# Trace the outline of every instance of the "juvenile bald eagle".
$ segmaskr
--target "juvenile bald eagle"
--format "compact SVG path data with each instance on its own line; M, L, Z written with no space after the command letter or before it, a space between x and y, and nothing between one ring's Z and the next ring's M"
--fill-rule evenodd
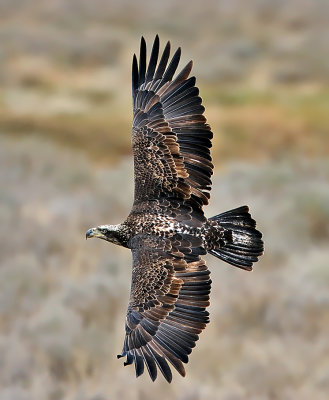
M122 353L118 357L127 357L124 365L135 364L136 376L140 376L146 367L153 382L157 376L157 368L161 371L167 381L171 383L172 375L168 362L184 377L185 373L183 363L188 363L188 356L209 320L208 306L211 285L210 272L201 256L209 253L237 267L250 271L253 264L263 252L262 236L245 206L222 213L208 219L204 216L203 207L209 203L213 165L210 153L212 133L203 115L204 110L195 77L189 77L192 66L192 60L174 77L180 59L181 49L177 50L167 67L170 53L170 41L166 45L159 62L159 39L156 35L147 66L145 39L141 38L139 64L134 54L132 66L133 115L132 140L134 158L135 190L133 207L126 220L119 225L103 225L87 230L86 238L96 237L131 249L133 261L131 291L125 326L126 331Z

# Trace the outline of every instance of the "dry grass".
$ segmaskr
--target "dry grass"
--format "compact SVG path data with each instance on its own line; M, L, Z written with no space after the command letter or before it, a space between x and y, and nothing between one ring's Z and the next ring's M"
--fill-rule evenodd
M0 114L0 115L0 125L5 129L8 134L20 137L27 135L45 136L49 139L60 144L85 151L93 160L99 163L108 164L118 161L123 155L131 153L130 134L122 134L123 128L127 127L126 131L129 132L130 126L127 120L123 117L118 117L116 113L114 120L107 115L58 115L54 116L20 115L5 113Z
M160 378L153 386L146 375L135 381L133 368L124 368L115 356L120 351L124 334L124 316L129 293L131 260L129 251L98 241L84 241L84 233L89 227L102 223L120 222L129 210L132 197L132 159L112 169L97 168L81 154L46 142L38 137L12 138L1 136L1 163L0 212L2 223L1 238L0 301L1 322L0 345L0 397L5 400L34 399L92 400L125 398L134 399L233 399L325 399L328 392L328 371L329 350L327 338L329 278L328 270L329 166L326 160L308 161L301 158L294 161L267 162L257 165L245 163L227 165L215 177L211 205L206 211L210 215L245 203L249 205L265 237L266 253L252 274L237 270L209 256L207 262L212 271L213 286L211 312L211 322L191 356L185 380L176 375L170 387Z
M255 160L275 159L300 155L307 157L323 157L329 155L329 118L327 113L329 98L328 92L316 90L315 92L304 94L298 90L292 91L282 90L277 92L273 91L269 94L250 91L247 96L243 90L235 92L235 95L224 94L219 91L217 100L205 89L204 103L207 107L206 115L215 135L213 155L215 161L220 162L232 159ZM123 107L130 107L129 103L122 103L118 97L118 105L115 99L108 99L103 92L83 91L87 104L84 111L76 111L75 98L81 100L81 91L76 94L66 96L67 108L72 107L75 111L58 112L50 109L39 112L19 110L19 104L15 103L15 110L5 106L0 113L0 124L6 132L17 135L32 134L45 135L50 139L73 148L85 149L90 157L102 164L117 161L120 157L131 153L130 135L131 111L123 112Z
M328 30L329 7L326 0L253 1L199 0L161 2L121 0L21 1L3 0L0 5L0 221L0 400L113 400L117 399L240 400L292 400L327 399L329 390L328 306L329 172L329 105ZM115 356L121 350L124 333L124 317L129 294L131 259L129 251L98 241L84 242L84 232L93 225L120 222L129 211L132 200L132 160L130 156L131 95L130 62L142 34L150 42L156 33L183 49L182 65L192 58L208 120L215 134L213 154L216 166L211 203L206 211L208 216L244 204L249 204L265 238L266 252L252 274L237 270L212 257L207 258L213 280L211 321L191 357L185 380L176 375L169 386L161 378L153 385L146 375L135 381L133 368L124 368Z
M323 145L329 135L328 102L329 67L324 54L328 53L328 41L322 40L328 33L329 6L325 1L290 0L279 7L273 6L272 0L246 2L239 0L231 7L226 0L218 1L209 0L201 6L198 1L181 2L167 1L165 5L142 0L137 7L128 0L122 2L98 0L91 7L88 0L80 0L77 7L70 7L65 1L57 0L50 3L38 2L30 6L30 1L20 2L20 7L13 7L13 1L5 0L1 6L0 21L1 64L0 123L4 132L19 134L32 133L42 135L74 148L88 149L88 154L103 164L130 153L131 97L130 63L132 53L137 51L139 38L143 33L149 42L159 32L162 42L170 38L174 48L180 45L183 50L182 65L191 58L195 60L194 72L197 77L207 110L206 114L219 140L215 145L215 160L232 159L259 160L297 154L316 156L327 156L329 146Z

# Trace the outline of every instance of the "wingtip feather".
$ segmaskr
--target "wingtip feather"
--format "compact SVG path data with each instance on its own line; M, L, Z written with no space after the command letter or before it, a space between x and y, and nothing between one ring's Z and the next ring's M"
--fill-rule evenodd
M138 89L138 64L136 54L133 55L132 68L132 90L134 94L134 91Z
M143 84L145 80L146 64L146 53L147 51L146 46L146 42L143 36L141 37L140 48L140 52L139 67L139 71L138 84L139 86Z

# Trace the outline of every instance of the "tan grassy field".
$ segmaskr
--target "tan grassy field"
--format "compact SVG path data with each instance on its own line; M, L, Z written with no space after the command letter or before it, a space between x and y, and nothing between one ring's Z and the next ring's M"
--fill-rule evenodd
M132 197L132 166L130 158L113 168L96 168L83 156L34 137L17 139L4 136L1 148L1 236L1 277L0 398L8 400L33 399L149 399L153 398L202 399L296 399L326 399L328 391L328 366L329 348L327 335L329 295L328 250L329 186L329 165L327 161L310 162L304 160L269 162L258 165L246 162L229 164L215 175L211 206L207 210L207 216L245 203L249 204L265 237L266 253L253 273L237 270L212 257L207 257L213 280L211 321L191 356L186 379L175 376L171 387L160 377L154 385L146 375L135 381L133 368L125 367L115 356L120 352L124 335L124 316L129 294L131 263L130 251L99 241L84 241L84 232L91 226L106 222L119 222L129 210Z
M329 161L329 98L328 30L329 7L326 1L294 0L275 2L268 0L153 2L88 0L18 1L3 0L0 7L0 400L114 400L118 399L239 400L327 400L329 389ZM124 318L130 289L131 257L129 251L101 241L84 241L84 234L89 227L104 223L118 223L128 214L133 198L133 175L130 142L131 109L130 56L138 50L139 38L143 33L150 42L158 32L163 43L170 38L174 47L182 46L184 63L194 58L194 70L206 108L206 115L214 133L213 157L216 165L210 206L206 210L207 217L247 203L264 236L266 252L252 273L238 270L210 256L207 263L212 272L211 321L191 355L186 378L175 375L170 386L161 377L153 384L147 375L135 380L133 367L124 367L115 355L121 352L124 335Z

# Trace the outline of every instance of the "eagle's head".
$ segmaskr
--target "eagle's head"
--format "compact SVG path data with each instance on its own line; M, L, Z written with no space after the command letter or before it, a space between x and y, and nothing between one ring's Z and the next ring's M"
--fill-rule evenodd
M122 233L120 229L120 224L118 225L101 225L97 227L89 229L86 233L86 239L96 237L118 245L124 245L122 238Z

